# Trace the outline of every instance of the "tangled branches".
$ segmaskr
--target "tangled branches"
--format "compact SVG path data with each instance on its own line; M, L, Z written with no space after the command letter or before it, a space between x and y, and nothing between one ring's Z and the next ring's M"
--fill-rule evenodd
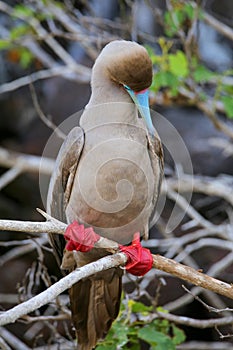
M168 198L178 201L181 208L187 210L186 218L179 231L183 233L179 237L172 233L168 234L164 231L164 237L153 239L143 242L144 246L159 250L165 256L154 255L154 266L157 270L152 270L143 278L136 279L129 276L124 277L126 288L130 280L136 287L128 296L140 300L143 296L149 299L151 303L159 302L160 289L165 291L168 275L182 279L195 285L191 290L183 289L183 294L172 301L166 301L163 307L173 313L167 314L157 310L152 317L161 317L183 325L201 328L216 327L221 337L226 337L219 329L223 326L230 325L233 320L232 311L222 299L211 291L233 298L232 285L222 281L228 281L228 274L224 274L233 264L232 227L231 223L232 211L232 196L229 190L233 181L230 176L222 176L215 178L196 176L191 180L191 176L183 174L181 190L185 193L190 190L192 184L195 193L201 193L215 203L217 197L223 199L225 204L222 205L227 214L222 222L213 223L214 215L209 219L203 217L192 204L188 209L184 207L187 203L182 195L176 196L178 183L174 177L168 178L162 190ZM36 251L38 256L37 263L33 263L26 277L24 285L19 290L20 304L7 311L1 313L0 318L1 325L16 321L31 323L32 332L35 324L43 322L50 328L56 327L57 322L66 323L70 316L67 304L67 299L60 295L65 290L76 281L97 271L114 266L125 265L125 256L112 248L111 243L107 239L107 245L104 239L100 242L112 252L116 251L115 255L107 257L74 272L54 284L44 264L45 255L48 250L46 236L37 233L54 232L63 234L66 225L41 212L47 218L47 222L29 222L0 220L0 230L19 231L28 232L32 238L23 239L19 239L7 242L2 241L1 245L9 248L5 254L1 256L0 262L1 268L14 259L19 259L23 256L27 256L31 251ZM187 305L195 298L210 311L223 316L204 320L189 317L179 316L174 313L181 306ZM208 270L203 273L202 266L195 257L197 253L210 246L212 250L222 251L221 258L214 259ZM0 298L2 305L8 302L15 304L17 296L7 294L0 294ZM162 281L154 292L150 294L147 287L155 280ZM30 160L20 155L14 155L18 160L23 159L25 170L29 171ZM42 282L44 286L44 291L35 296L35 291ZM7 154L5 165L10 167L9 154ZM4 152L1 152L1 164L4 164ZM163 232L162 218L159 223L160 231ZM31 316L25 316L32 311L36 313ZM60 333L59 338L61 342L65 341ZM39 311L43 305L47 308L43 311ZM197 201L194 205L201 206ZM2 341L6 340L2 334ZM48 172L48 168L43 168Z

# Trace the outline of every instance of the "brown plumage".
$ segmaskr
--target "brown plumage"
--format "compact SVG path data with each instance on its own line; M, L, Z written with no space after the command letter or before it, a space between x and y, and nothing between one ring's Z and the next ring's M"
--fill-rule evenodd
M151 84L152 78L152 63L145 49L136 43L125 41L114 41L107 45L102 51L96 61L92 73L92 94L80 120L80 127L76 127L70 132L60 150L56 162L56 167L50 182L47 205L48 212L53 216L68 223L77 220L87 225L93 226L97 233L123 244L131 242L134 233L140 231L141 235L147 234L149 219L157 201L162 176L163 164L163 157L161 145L159 138L155 131L148 130L142 119L138 117L137 109L126 89L138 92L148 88ZM102 272L73 286L69 291L71 304L72 316L78 339L78 349L89 350L94 348L98 340L104 338L118 313L120 303L122 270L118 268ZM105 255L104 251L94 249L87 253L76 252L72 253L64 252L65 240L61 235L51 235L50 238L58 263L68 271L78 266L82 266Z

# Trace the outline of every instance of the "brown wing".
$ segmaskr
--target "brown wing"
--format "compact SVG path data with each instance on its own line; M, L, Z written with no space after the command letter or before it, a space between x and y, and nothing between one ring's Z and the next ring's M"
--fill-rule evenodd
M47 199L47 210L48 214L66 223L66 218L65 211L70 195L72 188L74 178L84 143L84 134L83 130L79 127L75 127L69 133L61 147L57 157L55 166L50 182ZM65 246L65 241L62 235L50 234L49 236L52 247L53 245L55 256L60 267L63 255L63 251Z
M164 166L164 161L163 150L162 146L161 141L157 133L153 135L148 135L148 145L150 158L153 171L155 179L155 183L156 185L154 190L153 203L154 208L155 208L159 195L163 176Z

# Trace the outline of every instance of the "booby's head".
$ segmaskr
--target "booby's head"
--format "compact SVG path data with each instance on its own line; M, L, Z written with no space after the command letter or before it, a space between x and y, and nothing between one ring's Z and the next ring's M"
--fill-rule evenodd
M152 78L153 74L152 69L152 62L145 48L135 42L120 40L110 42L104 47L97 59L93 68L93 77L98 74L95 81L96 85L101 83L101 78L110 80L120 88L124 89L125 93L129 94L136 106L142 117L145 119L148 130L152 135L154 132L154 128L151 119L149 108L149 94L148 89L152 82ZM95 87L93 83L93 88Z

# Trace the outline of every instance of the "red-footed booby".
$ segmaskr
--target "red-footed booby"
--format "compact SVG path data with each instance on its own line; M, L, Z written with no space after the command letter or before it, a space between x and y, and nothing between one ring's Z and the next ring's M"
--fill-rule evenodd
M151 121L148 98L148 90L152 81L152 63L145 48L134 42L119 40L110 43L104 47L93 66L91 82L92 92L89 103L85 108L80 120L80 125L71 130L64 142L57 157L56 164L50 183L47 201L47 210L50 215L69 224L76 220L86 226L92 226L98 234L123 244L127 244L131 242L135 232L140 232L141 236L147 236L149 221L158 199L163 170L163 154L160 140ZM122 269L114 268L97 274L74 285L69 291L70 297L72 316L78 340L78 349L85 350L93 349L98 341L106 335L113 321L118 315L122 285L121 284ZM76 252L64 252L65 240L62 235L49 235L57 259L63 268L71 270L102 257L108 253L94 248L88 253Z

